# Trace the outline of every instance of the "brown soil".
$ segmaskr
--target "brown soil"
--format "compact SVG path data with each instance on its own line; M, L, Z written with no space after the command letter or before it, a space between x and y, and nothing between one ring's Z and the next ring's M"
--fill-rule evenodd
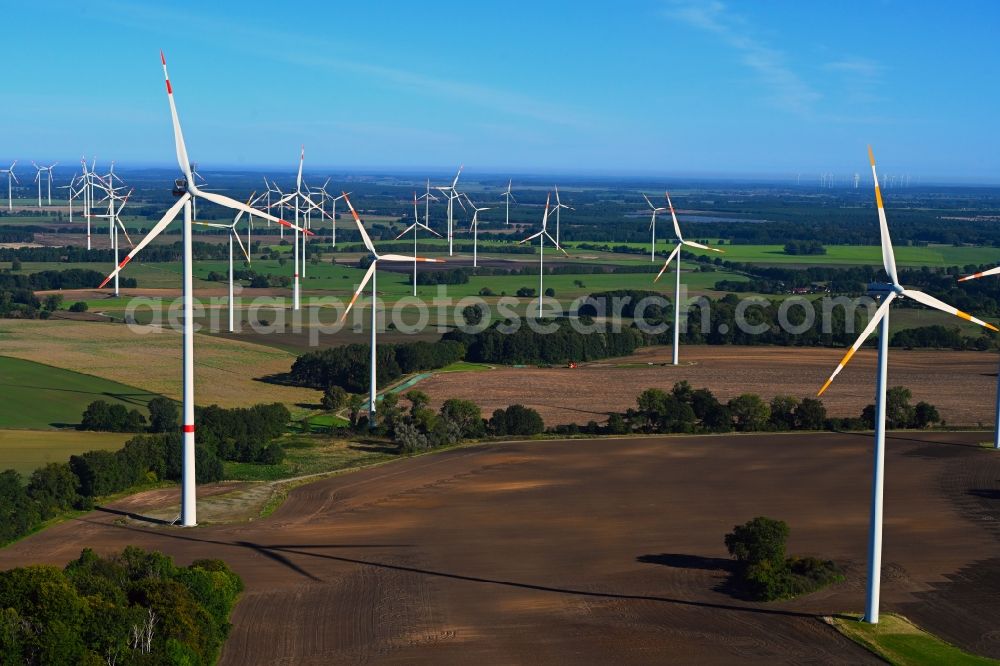
M622 411L635 405L636 396L647 387L669 390L677 381L686 380L695 388L707 387L723 401L749 391L770 400L776 394L813 398L843 356L843 349L721 346L691 346L681 348L681 366L670 366L670 347L644 348L631 357L584 364L577 368L501 368L487 372L438 374L417 386L432 397L436 405L448 398L466 398L480 404L485 414L517 402L537 409L547 425L605 420L610 411ZM992 424L996 389L997 357L994 353L890 349L889 386L903 385L913 392L912 404L923 400L935 405L946 422L952 425ZM874 399L875 350L861 349L822 397L830 416L855 417Z
M463 448L368 469L299 487L272 517L250 523L189 529L143 526L100 511L51 528L0 551L0 568L43 562L63 565L87 546L106 553L129 544L162 550L184 564L200 557L222 557L242 576L247 588L236 609L222 664L423 663L427 664L704 663L876 663L875 659L819 620L819 616L863 607L871 445L870 435L810 434L520 442ZM974 445L981 436L973 433L891 434L888 443L882 610L898 612L966 649L1000 658L1000 635L995 630L995 599L999 584L1000 455ZM791 527L790 553L830 557L846 568L846 581L798 600L765 604L740 601L725 590L728 562L722 538L731 527L758 514L787 520Z

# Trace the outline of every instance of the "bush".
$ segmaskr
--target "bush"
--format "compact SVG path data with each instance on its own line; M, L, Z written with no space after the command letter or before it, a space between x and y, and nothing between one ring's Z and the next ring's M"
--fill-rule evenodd
M70 312L79 313L86 312L88 309L88 304L82 301L78 301L70 305L68 309Z
M146 418L136 409L129 410L120 403L110 404L102 400L97 400L88 405L82 416L78 429L83 430L113 432L140 432L145 429Z
M538 434L544 431L544 423L537 411L519 404L514 404L505 409L495 410L489 422L489 429L494 435L505 436L530 436Z
M348 393L340 386L333 385L326 389L321 399L321 405L324 410L328 412L334 412L346 407L348 400Z
M824 586L843 579L833 561L814 558L786 557L786 543L790 531L786 522L761 516L734 527L733 531L725 536L725 544L730 554L737 562L735 577L739 590L751 599L765 601L780 599L811 592Z
M150 414L149 424L149 431L155 433L171 432L177 430L180 416L177 404L173 400L160 396L149 401L147 407Z

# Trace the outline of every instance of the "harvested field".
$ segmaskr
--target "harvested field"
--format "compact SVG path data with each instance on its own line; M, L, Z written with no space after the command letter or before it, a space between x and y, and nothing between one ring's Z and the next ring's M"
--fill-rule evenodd
M119 324L84 322L32 320L3 320L0 324L0 344L5 355L35 361L108 379L180 400L182 391L180 331L151 327L131 327ZM288 371L295 356L281 349L199 334L195 340L196 352L195 371L197 404L206 405L216 403L225 407L244 406L264 402L283 402L293 409L296 404L318 402L318 392L310 389L277 385L261 382L256 378Z
M613 439L505 443L462 448L364 470L299 487L272 517L250 523L194 529L165 528L99 512L53 527L0 551L0 568L40 562L63 564L86 546L104 553L130 544L162 550L184 563L206 556L223 558L244 578L247 588L236 609L222 664L421 663L425 664L706 663L880 663L819 619L821 615L863 607L871 445L868 434L824 434ZM994 621L1000 574L997 541L1000 536L1000 455L976 446L976 433L890 434L887 455L886 519L882 605L968 650L1000 658L1000 640ZM798 600L765 604L740 601L723 590L728 564L722 537L733 525L763 514L790 522L790 553L830 557L846 568L846 581ZM127 511L142 513L143 498L131 498Z
M437 405L449 398L464 398L480 404L485 414L518 402L538 410L547 425L605 420L609 411L621 411L634 406L637 395L644 389L654 387L669 390L677 381L686 380L695 388L707 387L724 401L744 393L756 393L768 400L778 394L812 398L844 355L844 349L720 346L693 346L681 348L681 366L659 365L670 362L670 347L643 348L630 357L583 364L576 368L504 368L468 376L460 373L436 375L419 384L419 388L429 394ZM997 366L996 353L890 349L889 386L903 385L913 392L912 404L923 400L935 405L947 424L966 426L993 424ZM874 402L875 349L861 349L822 397L830 416L858 417L865 405Z

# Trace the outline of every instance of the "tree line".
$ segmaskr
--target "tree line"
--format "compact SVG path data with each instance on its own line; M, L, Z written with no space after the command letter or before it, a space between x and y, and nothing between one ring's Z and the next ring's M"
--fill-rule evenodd
M0 663L37 665L64 664L214 664L231 629L230 615L244 586L239 576L218 559L199 559L184 567L178 566L167 556L128 545L122 552L101 557L88 548L62 569L48 565L33 565L0 572Z
M654 388L645 389L637 398L636 406L621 413L612 412L604 424L593 421L582 427L576 424L556 426L552 432L560 434L597 434L624 435L637 433L648 434L700 434L707 433L818 430L857 430L874 428L875 405L866 406L858 418L830 418L821 400L809 397L800 399L792 396L778 395L767 401L757 394L746 393L723 403L707 388L694 389L686 380L675 384L670 391ZM935 406L922 401L911 406L912 393L904 387L892 387L887 392L887 427L894 429L923 428L942 422Z
M164 480L180 481L182 469L182 438L178 428L176 405L167 400L174 407L171 411L164 403L151 409L150 432L131 438L117 451L95 450L71 456L66 463L49 463L35 470L25 483L15 470L0 472L0 545L31 532L44 522L67 511L92 509L97 498L114 494L136 486ZM196 445L196 483L203 484L221 480L224 475L223 460L276 465L284 459L284 449L276 440L284 431L291 416L286 407L279 403L248 408L225 409L214 406L197 409L195 417L198 434ZM95 414L103 410L90 405L88 411Z
M324 390L331 386L339 386L351 393L362 393L369 389L370 349L368 345L350 344L344 346L308 352L298 357L292 365L288 380L298 385ZM388 385L405 374L444 367L465 357L465 345L453 340L443 339L436 343L421 341L411 343L379 345L376 350L376 363L378 387Z

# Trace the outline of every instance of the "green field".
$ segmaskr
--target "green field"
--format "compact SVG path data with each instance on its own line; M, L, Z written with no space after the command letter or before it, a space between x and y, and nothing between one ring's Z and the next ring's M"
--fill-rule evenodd
M96 400L102 399L111 403L121 403L130 409L136 408L145 413L145 406L156 394L115 382L26 360L0 356L0 384L3 388L4 399L0 403L0 428L47 429L79 423L80 417L87 405Z
M787 255L781 245L726 245L718 246L724 250L723 254L690 248L684 248L691 252L736 262L766 264L819 265L881 265L881 249L877 246L826 245L826 255ZM957 247L949 245L931 245L923 247L900 246L895 248L895 255L898 266L939 267L1000 263L1000 249L987 247ZM631 247L648 249L649 245L640 243L614 243L610 245L627 245ZM665 245L657 251L665 251L669 246Z
M121 448L126 441L135 435L128 433L104 433L69 430L59 431L15 430L0 430L0 470L13 469L26 476L39 467L51 462L67 462L70 456L97 449L114 450Z
M968 653L919 628L900 616L889 614L881 614L878 624L872 625L857 620L840 617L834 619L833 624L842 633L871 651L889 663L900 666L917 666L943 664L955 666L975 666L998 665L1000 661Z

